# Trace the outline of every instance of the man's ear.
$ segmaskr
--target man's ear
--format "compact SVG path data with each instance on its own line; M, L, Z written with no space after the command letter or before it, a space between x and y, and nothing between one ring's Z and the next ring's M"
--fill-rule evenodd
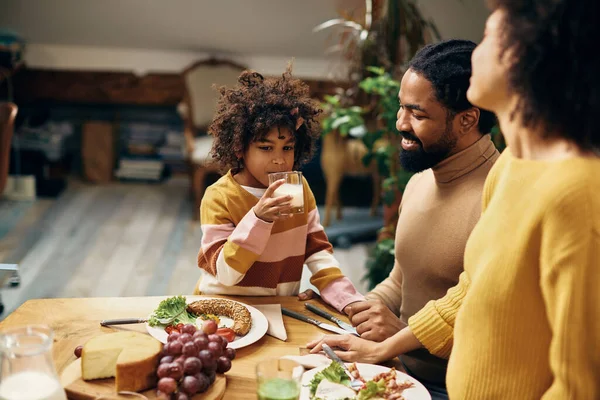
M480 113L479 108L473 107L469 109L462 112L459 116L459 123L461 134L465 134L471 131L472 129L477 127L479 121Z

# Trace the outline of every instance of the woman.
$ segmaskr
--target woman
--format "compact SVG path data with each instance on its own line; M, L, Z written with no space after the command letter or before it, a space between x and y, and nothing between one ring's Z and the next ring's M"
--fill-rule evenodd
M483 194L483 213L468 242L465 252L465 270L457 286L449 290L444 298L431 302L409 320L409 326L385 342L375 343L347 336L330 337L308 344L315 352L320 350L322 341L340 348L337 354L348 361L378 362L424 346L433 354L450 358L446 380L449 397L455 399L600 399L600 171L600 135L596 118L600 113L600 59L595 37L600 33L600 3L595 0L491 0L493 12L487 21L484 39L472 55L473 72L467 96L473 104L496 113L508 146L489 174Z

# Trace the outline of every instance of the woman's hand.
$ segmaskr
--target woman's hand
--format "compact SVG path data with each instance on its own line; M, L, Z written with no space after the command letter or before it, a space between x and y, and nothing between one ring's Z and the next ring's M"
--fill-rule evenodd
M291 210L291 204L292 196L288 195L279 197L273 197L275 190L285 183L284 178L271 184L253 209L256 216L260 219L266 222L273 222L282 219L288 219L294 215L290 214Z
M389 357L385 354L384 347L382 343L373 342L359 338L353 335L328 335L320 339L307 344L307 348L311 349L311 353L317 353L322 351L322 344L327 343L341 359L348 362L377 363L387 360Z

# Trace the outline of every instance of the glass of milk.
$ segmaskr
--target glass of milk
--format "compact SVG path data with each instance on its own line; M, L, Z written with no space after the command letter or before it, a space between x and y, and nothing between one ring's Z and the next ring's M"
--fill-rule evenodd
M28 325L19 327L9 328L0 332L0 357L1 362L0 375L0 400L66 400L65 392L60 383L57 375L52 357L53 332L48 326L40 325Z
M304 213L304 198L302 172L297 171L288 171L290 172L269 173L269 183L271 184L281 179L285 179L286 183L285 183L275 190L273 197L279 197L288 195L292 195L291 205L292 207L291 214L300 214Z

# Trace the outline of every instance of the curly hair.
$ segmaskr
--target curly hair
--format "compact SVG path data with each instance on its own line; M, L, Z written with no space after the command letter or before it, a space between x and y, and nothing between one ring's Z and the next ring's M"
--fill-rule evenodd
M321 111L318 103L310 97L308 85L298 79L291 77L291 63L281 77L272 77L264 78L261 74L249 70L243 71L238 79L238 85L232 88L222 87L218 88L220 94L215 115L207 131L215 137L211 153L213 158L223 170L244 168L236 155L244 153L250 143L263 139L273 127L286 128L295 133L295 147L294 168L297 169L311 159L315 150L316 142L320 135L320 125L316 118ZM300 118L304 121L296 131L296 124Z
M424 76L433 85L437 100L448 109L450 116L473 107L467 98L466 93L468 89L472 72L471 61L471 56L476 46L474 42L466 40L447 40L439 43L427 45L417 52L409 64L410 69ZM496 116L491 112L480 108L480 115L478 124L479 132L484 134L489 133L496 122Z
M599 149L600 139L597 117L600 113L600 65L597 40L600 34L600 2L596 0L488 0L488 6L494 11L498 9L505 11L501 34L503 52L510 51L511 58L517 60L508 71L509 87L520 96L520 102L513 113L518 115L524 125L542 127L546 132L546 136L555 135L572 140L584 149Z

